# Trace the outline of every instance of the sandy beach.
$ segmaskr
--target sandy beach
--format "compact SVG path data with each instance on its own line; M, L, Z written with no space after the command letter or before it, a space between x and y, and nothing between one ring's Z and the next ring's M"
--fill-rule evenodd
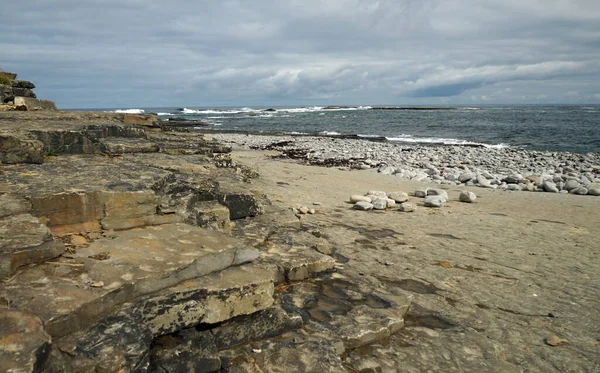
M421 199L411 196L409 200L417 206L416 212L405 213L393 208L383 211L356 211L348 201L350 194L363 194L371 190L413 192L418 188L432 185L383 175L374 170L344 171L332 168L301 165L289 160L274 159L276 152L254 151L237 147L234 151L234 159L257 168L261 176L253 181L252 188L265 193L274 206L288 209L298 205L314 207L317 214L300 216L303 231L317 231L335 250L337 276L372 283L393 293L406 295L411 301L405 328L384 341L347 353L345 363L349 371L416 372L595 372L600 368L599 290L600 286L598 256L600 198L546 193L529 193L470 188L478 197L475 203L460 203L457 196L464 187L444 186L451 200L441 209L424 207ZM286 291L300 292L302 285Z

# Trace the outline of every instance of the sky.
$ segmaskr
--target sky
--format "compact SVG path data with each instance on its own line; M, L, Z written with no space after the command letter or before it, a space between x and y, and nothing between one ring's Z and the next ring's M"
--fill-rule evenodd
M55 100L59 108L121 108L154 107L364 105L450 105L584 103L600 104L600 0L217 0L213 1L191 0L29 0L25 1L4 1L0 8L0 69L18 73L19 78L34 81L38 98Z

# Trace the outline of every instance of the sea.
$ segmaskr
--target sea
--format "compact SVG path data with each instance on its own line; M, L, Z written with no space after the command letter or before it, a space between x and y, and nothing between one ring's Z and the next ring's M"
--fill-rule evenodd
M401 144L478 146L494 148L510 147L531 150L572 152L584 154L600 152L600 105L483 105L479 106L431 107L415 106L344 106L276 107L231 107L129 108L93 109L99 111L138 113L153 113L163 120L177 118L202 122L197 128L203 130L265 134L288 134L351 137L393 142Z

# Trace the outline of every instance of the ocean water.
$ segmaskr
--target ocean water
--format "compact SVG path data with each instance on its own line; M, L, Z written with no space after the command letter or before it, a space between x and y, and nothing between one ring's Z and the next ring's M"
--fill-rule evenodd
M153 108L123 109L119 111L154 113L164 120L179 118L203 121L210 130L273 134L289 133L298 134L361 137L377 140L411 144L456 145L496 147L512 147L533 150L564 151L577 153L600 152L600 105L496 106L487 106L434 108L414 107L393 108L387 107L299 107L205 108ZM117 111L107 109L103 111Z

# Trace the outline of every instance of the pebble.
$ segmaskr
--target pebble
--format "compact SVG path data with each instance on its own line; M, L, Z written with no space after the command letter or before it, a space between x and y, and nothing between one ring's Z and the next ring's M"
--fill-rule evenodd
M420 188L416 190L415 191L415 196L421 198L425 198L427 195L427 188Z
M544 340L546 344L547 344L554 347L570 343L565 339L563 339L555 335L550 335L552 336L549 336Z
M354 209L366 211L371 210L374 208L373 204L369 202L363 201L359 201L354 204Z
M555 183L550 181L546 181L543 183L543 187L546 192L558 193L559 191Z
M387 197L392 199L396 202L401 203L405 202L409 200L409 197L407 193L406 192L399 191L395 192L388 193Z
M371 202L371 198L367 196L357 195L353 195L350 197L350 201L353 203L360 202L366 202L370 203Z
M416 207L412 204L408 202L404 202L399 205L399 211L406 212L411 212L415 211Z
M440 196L444 198L447 202L449 199L448 192L442 189L433 188L429 188L428 190L427 188L427 195L430 196Z
M214 134L214 138L218 141L234 142L246 147L261 148L272 147L277 143L286 145L275 146L275 150L285 151L293 150L294 157L314 165L333 166L343 170L376 168L379 172L397 177L439 184L460 185L478 185L485 188L497 188L506 190L543 191L557 193L563 190L568 191L581 187L588 189L587 195L600 195L598 183L600 183L600 153L579 154L562 152L537 151L509 148L498 149L457 146L446 146L434 147L363 140L306 136L272 136L237 134ZM525 184L524 180L530 181L534 187ZM519 185L518 189L509 185Z
M461 202L472 203L476 200L477 197L476 194L470 191L462 191L459 196L459 199Z
M592 188L588 190L588 195L596 196L600 196L600 188Z
M424 198L424 205L427 207L442 207L447 200L443 196L437 195L430 195Z
M574 179L571 179L566 181L563 188L568 191L570 191L579 188L580 185L578 181Z
M309 211L308 207L304 206L301 206L298 210L299 213L302 214L307 214Z
M384 210L387 208L388 204L388 203L387 199L381 198L376 198L378 199L374 199L371 203L373 207L373 209L378 210Z
M373 196L386 198L388 197L386 192L380 191L379 191L372 190L367 192L366 196Z

